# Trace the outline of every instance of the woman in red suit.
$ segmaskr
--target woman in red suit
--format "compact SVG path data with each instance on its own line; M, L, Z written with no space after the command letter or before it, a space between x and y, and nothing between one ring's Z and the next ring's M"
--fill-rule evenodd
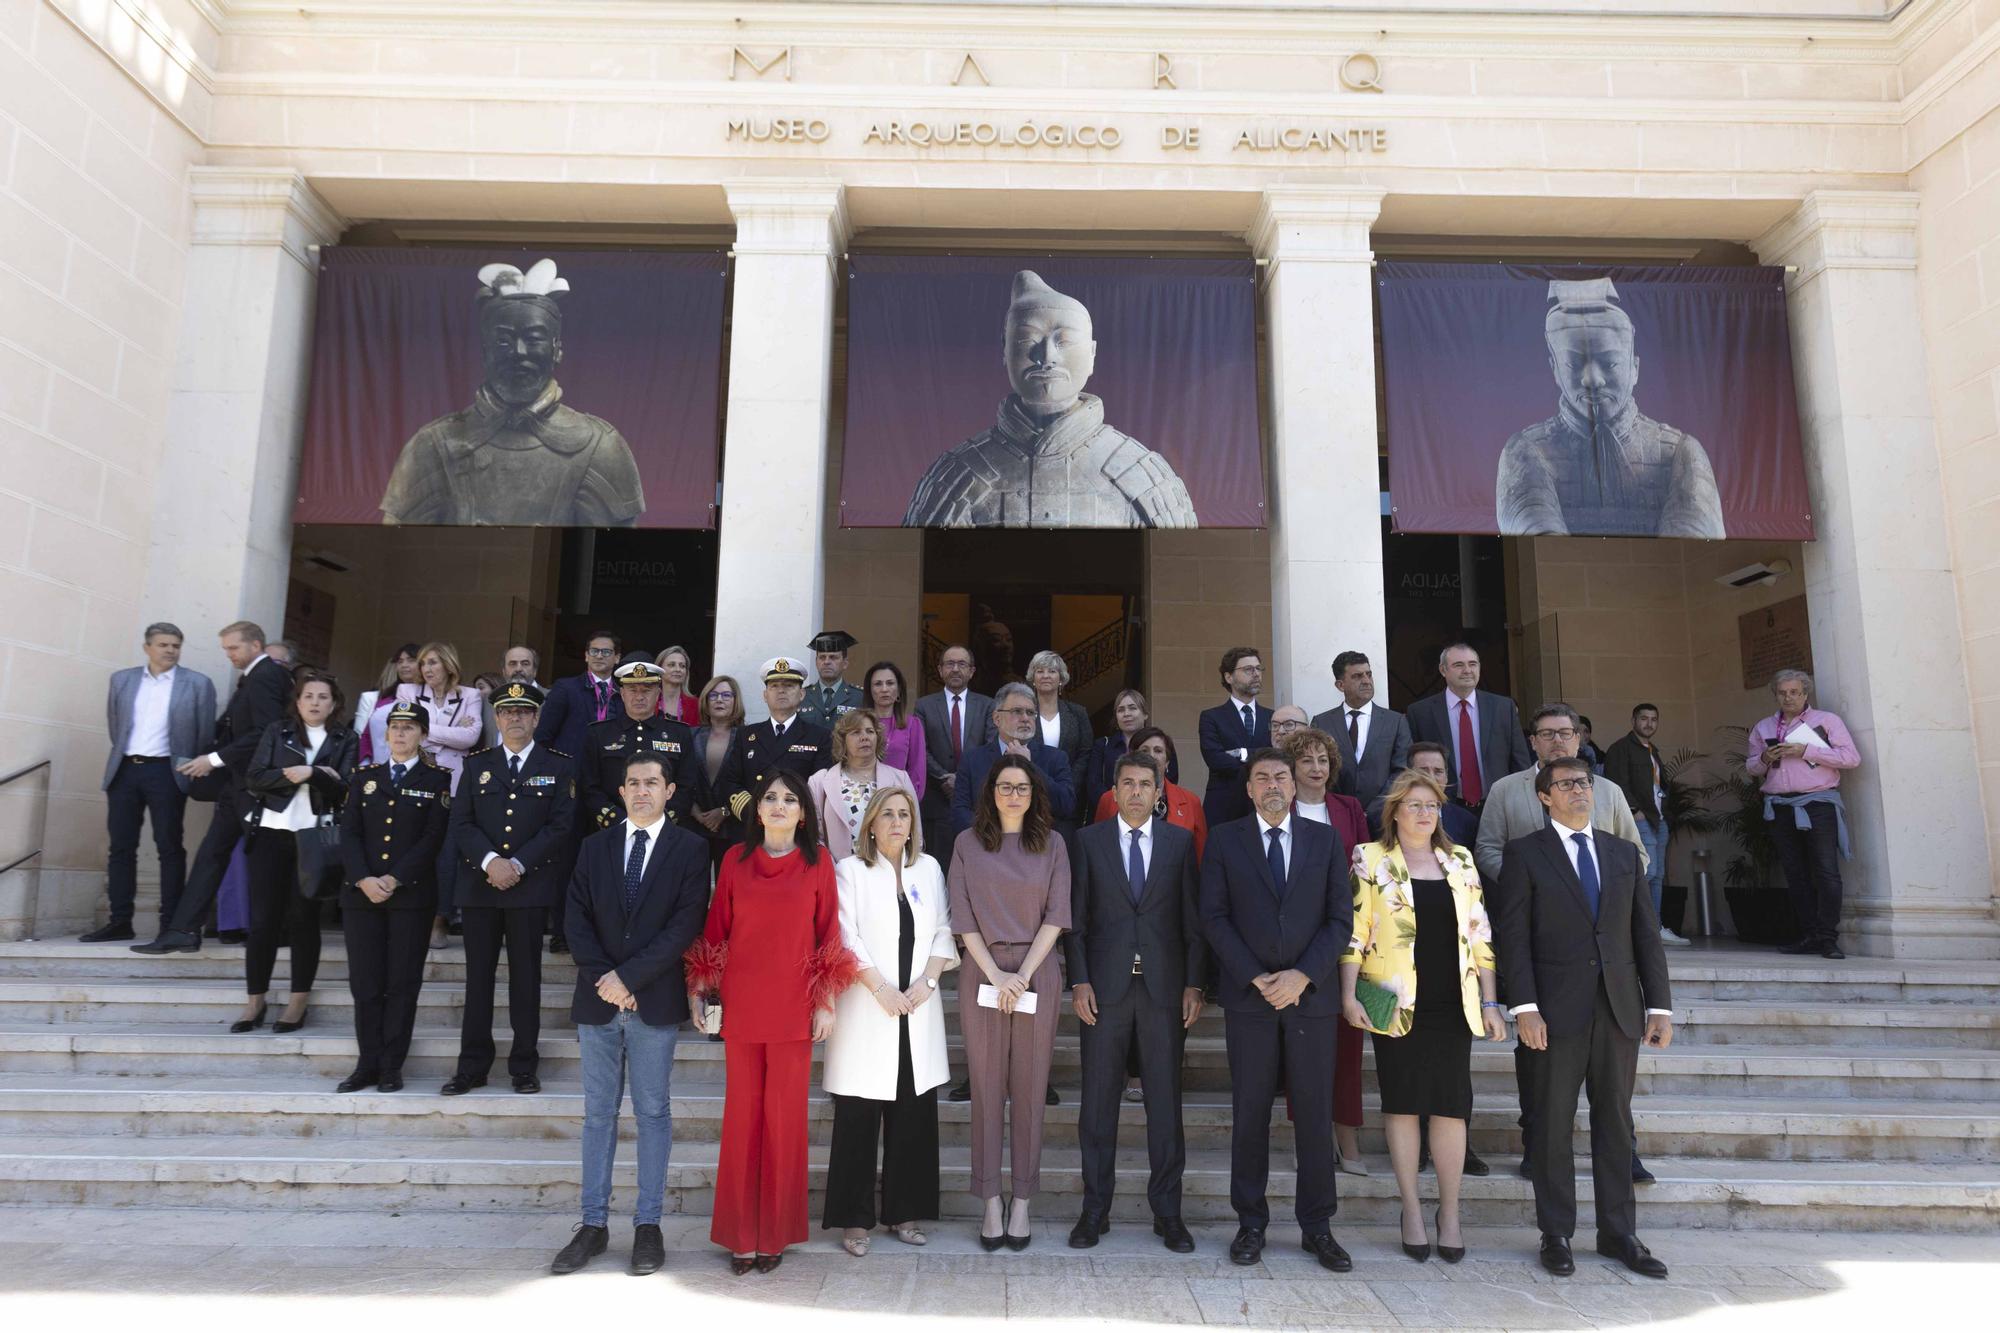
M1155 805L1155 814L1170 824L1188 831L1193 835L1197 860L1204 851L1208 828L1200 798L1171 781L1165 781L1163 791ZM1173 741L1162 729L1147 726L1133 734L1130 747L1132 751L1151 755L1164 773L1176 759ZM1108 791L1100 798L1091 822L1107 819L1117 812L1115 792Z
M722 1002L726 1089L711 1238L729 1250L734 1274L776 1269L787 1246L807 1240L807 1097L812 1045L832 1032L835 997L854 981L856 964L841 940L834 861L823 852L805 779L781 768L766 781L746 819L743 844L724 858L703 935L686 954L688 986L699 1001L718 993Z

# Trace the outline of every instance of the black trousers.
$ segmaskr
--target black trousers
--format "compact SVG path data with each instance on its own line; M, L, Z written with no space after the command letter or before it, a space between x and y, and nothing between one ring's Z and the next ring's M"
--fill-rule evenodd
M873 1228L878 1222L875 1189L878 1141L881 1149L879 1219L890 1227L938 1217L940 1187L936 1088L915 1094L907 1017L901 1019L901 1040L896 1100L887 1101L833 1094L834 1114L822 1226L828 1228Z
M247 854L249 926L245 948L246 994L261 995L268 992L279 946L290 946L289 989L296 994L310 991L315 983L321 955L321 932L318 904L304 899L298 890L296 864L297 836L288 830L257 829L250 838Z
M1591 1109L1591 1151L1598 1236L1617 1237L1635 1235L1636 1215L1631 1168L1633 1152L1632 1099L1639 1042L1621 1032L1600 981L1592 1017L1585 1032L1564 1036L1550 1035L1547 1049L1534 1062L1537 1109L1531 1132L1531 1170L1538 1227L1543 1234L1568 1238L1574 1236L1577 1210L1575 1184L1574 1131L1579 1092L1588 1092Z
M408 1054L428 950L432 911L367 905L343 907L344 932L348 950L349 984L354 1003L356 1037L359 1047L356 1071L376 1074L401 1068Z
M1297 1166L1296 1216L1304 1234L1326 1233L1337 1208L1335 1152L1332 1130L1337 1016L1300 1016L1293 1010L1267 1012L1228 1010L1225 1014L1225 1035L1232 1094L1231 1202L1241 1226L1263 1229L1269 1225L1268 1183L1272 1109L1281 1087L1291 1091Z
M1182 1058L1185 1033L1177 997L1172 1005L1156 1002L1138 977L1115 1003L1099 1000L1097 1024L1080 1026L1082 1085L1078 1132L1084 1190L1083 1212L1108 1217L1114 1196L1119 1118L1127 1079L1128 1054L1137 1054L1143 1094L1149 1167L1147 1201L1155 1217L1179 1217L1186 1152L1182 1110Z
M473 1078L485 1078L496 1056L493 1024L497 963L504 944L508 965L508 1000L512 1040L507 1063L509 1075L537 1074L541 1000L541 939L547 909L539 907L515 908L465 906L461 910L467 984L457 1074Z
M1827 946L1836 943L1844 898L1838 851L1838 812L1829 801L1814 801L1803 807L1812 822L1809 830L1797 829L1794 809L1778 805L1768 826L1786 881L1789 897L1804 938Z
M137 882L137 856L143 820L150 817L153 840L160 864L160 919L163 926L171 920L187 879L187 859L182 838L186 797L177 784L171 760L161 759L140 763L122 761L106 791L107 813L107 894L111 921L129 923L134 916Z
M212 820L193 858L178 902L168 921L171 929L199 934L210 912L233 853L243 834L243 814L257 805L247 793L233 786L212 804Z

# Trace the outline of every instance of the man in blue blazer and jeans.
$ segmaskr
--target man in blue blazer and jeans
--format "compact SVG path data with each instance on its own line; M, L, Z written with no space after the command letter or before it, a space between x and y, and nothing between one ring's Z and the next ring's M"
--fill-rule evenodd
M1288 757L1267 747L1251 751L1244 766L1253 814L1211 829L1202 865L1200 907L1205 933L1218 965L1232 1096L1231 1201L1240 1225L1229 1251L1231 1262L1248 1267L1259 1261L1270 1216L1266 1194L1272 1109L1280 1089L1288 1090L1294 1115L1297 1162L1296 1213L1305 1250L1332 1272L1349 1272L1352 1260L1331 1235L1330 1222L1337 1208L1332 1128L1336 1025L1340 1020L1337 960L1351 939L1353 904L1347 850L1331 827L1292 815L1296 784Z
M573 1273L606 1249L618 1115L628 1072L638 1134L637 1204L630 1270L635 1276L656 1272L665 1260L660 1220L671 1144L670 1077L679 1026L690 1017L683 956L703 927L708 905L709 844L666 819L666 806L673 793L672 777L654 752L629 757L620 788L626 819L585 839L567 894L566 930L577 972L572 1017L578 1025L584 1092L582 1223L550 1266L555 1274Z

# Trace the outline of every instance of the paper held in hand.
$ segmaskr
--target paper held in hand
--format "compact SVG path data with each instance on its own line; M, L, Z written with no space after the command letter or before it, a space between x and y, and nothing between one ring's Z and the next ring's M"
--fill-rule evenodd
M980 984L977 993L977 1005L994 1010L999 1007L998 992L991 984ZM1032 991L1027 991L1020 996L1016 1003L1014 1011L1018 1013L1033 1014L1037 1011L1037 994Z
M1783 738L1783 744L1796 744L1807 747L1825 747L1826 742L1815 729L1801 721Z

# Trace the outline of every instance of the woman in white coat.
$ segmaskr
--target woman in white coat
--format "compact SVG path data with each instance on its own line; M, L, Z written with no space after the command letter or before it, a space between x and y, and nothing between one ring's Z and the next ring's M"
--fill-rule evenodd
M904 1244L923 1245L927 1239L916 1223L939 1216L939 1169L936 1089L948 1080L945 1026L937 978L958 963L944 878L937 861L923 852L915 797L902 787L886 787L873 794L861 822L855 853L835 866L843 941L860 965L858 980L837 999L834 1029L825 1051L824 1084L835 1105L823 1227L843 1229L843 1247L858 1258L868 1252L870 1233L876 1224L877 1143L881 1143L880 1219Z

